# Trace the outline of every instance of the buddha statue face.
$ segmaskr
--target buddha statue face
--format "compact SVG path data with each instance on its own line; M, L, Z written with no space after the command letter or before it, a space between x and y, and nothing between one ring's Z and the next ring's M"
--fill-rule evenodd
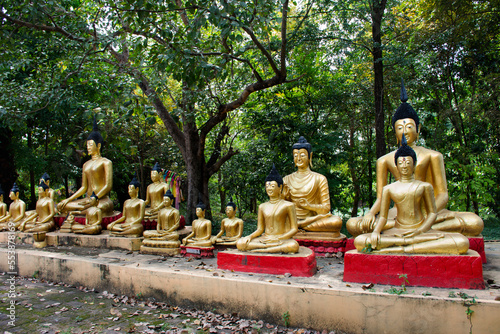
M203 208L198 207L197 209L196 207L196 214L198 218L204 218L205 216L205 210L201 209Z
M87 140L87 148L88 154L92 156L100 153L101 144L96 144L94 140Z
M406 177L410 177L414 172L414 162L412 157L408 156L402 156L397 159L397 168L401 176Z
M163 203L164 203L166 207L170 207L172 204L172 199L168 196L164 196L163 199ZM198 212L198 208L197 211L195 212Z
M266 189L266 193L267 193L269 197L277 197L280 195L282 188L282 186L278 186L278 183L275 181L267 181L265 185Z
M44 187L39 187L38 189L38 193L40 197L41 198L47 197L46 196L46 191L42 188Z
M129 185L128 188L128 193L131 198L134 198L138 196L138 191L140 190L133 185Z
M0 203L3 202L3 194L1 194L0 197Z
M227 216L229 217L227 218L234 218L235 216L236 211L234 207L233 209L233 206L229 205L226 207L226 211L225 211Z
M294 163L296 167L300 169L302 168L306 168L309 166L310 160L309 152L304 148L300 148L302 149L294 149L293 152Z
M397 139L398 143L401 143L402 137L404 135L409 146L414 143L418 140L418 130L415 121L411 118L401 119L396 121L394 125Z
M151 173L151 180L154 182L156 182L160 180L160 175L157 170L152 170Z
M9 198L13 201L17 199L18 199L19 196L19 192L14 193L12 190L9 195Z

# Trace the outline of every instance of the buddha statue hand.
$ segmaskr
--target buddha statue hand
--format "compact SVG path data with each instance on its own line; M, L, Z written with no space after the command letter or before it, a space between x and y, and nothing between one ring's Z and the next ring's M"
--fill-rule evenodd
M361 231L361 233L368 233L369 231L373 231L374 227L376 223L376 216L370 212L369 212L358 221L358 231Z
M314 211L314 208L311 207L311 205L308 200L304 198L301 198L296 202L297 206L298 206L305 209Z
M260 242L264 244L269 246L272 245L281 245L283 242L279 239L275 237L270 236L266 236L268 237L262 238L261 237Z
M242 245L243 247L243 249L247 249L248 244L249 244L252 239L251 240L250 236L246 236L246 237L241 238L238 243Z
M374 249L375 249L379 248L381 239L380 237L380 233L378 232L372 232L370 239L371 248Z

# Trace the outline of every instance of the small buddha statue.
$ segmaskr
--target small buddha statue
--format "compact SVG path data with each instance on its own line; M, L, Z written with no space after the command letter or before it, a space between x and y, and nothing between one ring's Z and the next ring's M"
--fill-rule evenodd
M50 197L50 190L49 186L45 182L41 182L38 188L39 199L36 204L36 210L31 213L26 215L26 217L23 222L19 227L19 231L30 232L49 232L54 230L56 226L54 220L55 211L54 207L55 207L54 201Z
M128 187L128 191L130 198L124 202L122 217L112 223L108 224L107 228L111 234L120 236L131 237L138 237L142 236L144 229L142 223L144 219L145 209L145 202L141 199L137 197L140 189L140 184L135 175Z
M99 234L102 230L102 211L99 207L99 200L96 194L94 193L90 196L88 204L84 207L82 211L75 211L71 212L71 216L81 214L85 211L85 225L79 224L78 222L74 222L71 226L71 230L73 233L94 235Z
M192 222L192 231L187 237L182 240L182 244L185 246L198 247L212 247L213 245L211 233L212 227L211 221L205 218L206 208L205 204L200 201L196 207L196 214L198 218Z
M477 236L482 232L484 224L481 218L474 213L466 212L454 212L446 209L448 201L448 193L444 161L441 153L417 145L421 125L417 114L411 105L407 103L408 97L402 81L400 98L402 102L392 117L392 124L399 144L404 136L408 144L415 152L418 160L414 173L416 180L428 182L433 186L437 210L437 216L432 229L438 231L457 232L467 236ZM354 236L373 231L381 207L382 189L387 185L389 172L393 175L396 180L400 180L400 174L394 162L395 150L379 158L376 164L377 192L377 199L366 216L350 218L346 225L348 231ZM394 208L389 211L385 228L387 229L395 226L395 218L398 211Z
M58 211L62 213L67 213L73 211L78 211L82 212L84 207L87 207L91 200L90 197L93 192L98 197L98 206L102 211L103 215L108 216L113 213L113 203L109 197L109 194L112 189L113 170L111 161L101 156L101 151L103 139L98 130L95 118L93 130L87 138L87 150L92 159L88 161L83 165L82 176L82 185L72 196L60 202L57 206ZM85 194L86 198L77 199Z
M380 215L373 232L361 235L355 238L354 245L358 251L368 250L378 253L464 254L468 251L469 243L468 238L458 233L451 233L436 231L431 229L438 215L432 185L427 182L414 179L414 172L418 157L414 150L406 144L406 138L402 137L402 146L394 154L394 160L398 170L399 180L384 187L382 193ZM397 210L394 227L382 232L388 220L388 215L391 201L393 201ZM425 208L425 214L421 208Z
M161 175L161 169L158 163L156 163L153 168L151 172L151 179L153 183L147 187L146 200L145 202L146 206L150 205L145 214L146 219L157 219L159 210L163 207L163 198L165 193L169 190L167 184L162 180Z
M149 247L172 248L177 248L180 246L179 235L177 231L180 225L180 215L179 210L175 209L172 205L175 199L175 198L169 189L168 189L163 198L163 208L159 211L156 230L148 230L144 232L144 238L142 245Z
M236 205L231 199L229 203L227 203L226 208L226 212L227 218L224 218L221 222L221 227L220 231L216 236L212 237L212 241L214 244L230 246L235 246L238 239L242 237L244 224L243 220L235 217L237 209ZM226 234L224 237L224 233Z
M7 205L8 204L4 203L4 192L1 186L0 187L0 220L6 216L8 212L7 209Z
M311 171L310 166L312 166L312 149L311 144L307 142L305 138L301 136L298 142L292 146L294 163L298 170L292 174L288 175L283 178L284 186L284 199L293 202L296 208L298 222L299 234L303 234L308 235L308 232L319 232L311 239L338 238L345 238L340 233L342 222L341 218L333 215L330 212L331 207L328 184L326 177L318 173Z
M13 202L10 204L8 213L4 217L0 219L0 230L11 230L11 227L18 229L18 228L24 220L26 212L26 206L25 202L20 199L19 196L20 189L18 187L16 183L14 183L9 195L9 197ZM11 226L8 224L11 223Z
M248 236L239 239L236 244L238 251L246 251L268 253L297 253L299 250L299 243L292 238L298 231L297 217L295 205L291 202L282 199L283 180L273 164L272 170L265 180L266 193L269 197L269 201L264 203L259 206L258 215L257 230Z

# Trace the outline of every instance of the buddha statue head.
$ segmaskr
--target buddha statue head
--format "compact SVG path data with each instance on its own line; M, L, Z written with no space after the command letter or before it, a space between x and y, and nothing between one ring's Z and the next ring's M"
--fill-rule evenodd
M132 198L136 198L138 195L138 194L140 187L140 183L137 178L137 175L134 175L134 176L130 183L129 182L128 192L130 197Z
M0 202L3 202L4 196L4 192L0 184Z
M169 190L166 191L163 198L163 201L166 207L170 207L171 206L175 199L174 195L172 193L169 188Z
M265 181L266 193L267 193L269 197L275 197L280 196L283 186L283 180L281 176L276 169L274 163L273 166L269 174L266 178Z
M40 179L40 183L42 183L42 182L49 186L50 186L50 177L48 173L44 173Z
M402 103L397 109L392 118L392 125L395 131L398 143L402 143L401 138L405 136L409 146L414 143L418 140L421 124L420 124L418 115L411 105L407 102L408 98L407 93L402 79L401 85L401 89L400 98Z
M43 198L47 196L48 194L49 187L46 183L42 181L39 185L38 187L38 191L40 198Z
M234 218L236 213L237 208L235 202L234 204L232 197L228 203L227 203L225 212L229 219L230 218Z
M408 145L405 136L402 136L402 145L398 149L395 154L394 160L398 170L400 174L404 177L409 177L413 174L415 166L417 162L416 152Z
M99 131L96 118L94 116L93 129L93 130L89 135L87 139L87 146L88 154L92 156L96 155L100 155L102 145L104 141Z
M151 171L151 179L153 182L157 182L160 180L161 176L161 168L158 162L157 161Z
M196 206L196 214L198 218L204 218L205 216L206 207L204 203L200 200L198 204Z
M19 198L19 194L20 190L15 181L10 191L9 198L13 201Z
M292 147L294 162L295 166L301 169L308 168L310 165L312 168L312 147L303 136L300 136L298 142L293 145Z

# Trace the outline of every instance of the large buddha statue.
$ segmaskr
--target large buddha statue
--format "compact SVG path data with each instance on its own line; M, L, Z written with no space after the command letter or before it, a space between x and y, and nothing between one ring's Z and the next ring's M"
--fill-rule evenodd
M361 235L355 238L354 245L358 251L366 251L380 253L405 253L464 254L468 251L469 243L468 238L460 234L436 231L431 229L437 217L436 203L434 196L434 191L430 183L414 179L414 171L418 159L414 150L406 144L405 136L402 144L395 154L394 159L399 175L399 180L383 187L382 193L380 214L373 232ZM388 220L388 215L391 201L393 201L397 210L394 227L382 232ZM425 215L422 209L425 208Z
M6 216L8 212L7 209L7 205L8 204L4 203L4 192L1 186L0 187L0 220Z
M92 193L89 199L89 203L83 208L83 211L76 211L71 213L69 219L74 219L74 214L82 214L84 211L86 216L84 225L77 222L72 222L71 229L72 233L93 235L100 234L102 230L102 210L98 206L99 201L96 194Z
M145 202L146 206L151 205L146 211L145 216L148 219L157 219L159 210L163 207L163 198L165 193L169 190L167 184L162 180L161 169L158 163L156 163L153 168L151 172L151 180L154 182L147 187L146 200Z
M169 189L164 195L163 208L158 212L157 229L155 230L148 230L144 232L144 239L142 243L145 246L159 248L177 248L180 246L179 235L177 231L180 225L180 212L172 206L175 198Z
M10 204L8 213L2 218L0 220L0 230L11 230L11 227L18 229L18 228L24 220L26 211L26 206L25 202L20 199L19 196L20 189L18 187L16 183L14 183L9 195L9 197L13 202ZM11 226L8 224L11 223Z
M36 204L36 210L27 215L23 222L19 227L19 231L30 232L49 232L55 229L55 224L54 219L55 211L54 207L55 207L54 201L50 197L50 190L49 186L45 182L41 182L38 188L39 199Z
M213 243L211 237L212 224L211 221L205 218L206 208L205 204L200 201L196 207L196 214L198 218L192 222L192 231L187 237L182 240L182 245L190 247L212 247Z
M238 240L236 246L239 251L246 251L268 253L297 253L299 250L299 243L292 238L298 231L295 205L291 202L282 199L283 180L274 166L265 181L266 192L269 197L269 201L264 203L259 206L258 215L257 230L249 235Z
M464 212L455 212L447 210L448 196L447 184L443 157L440 153L417 145L421 125L418 116L413 108L406 102L408 98L402 82L401 93L401 99L402 103L398 108L392 118L392 123L398 143L402 143L403 136L411 148L415 151L418 162L414 172L416 180L428 182L432 185L437 209L437 217L431 229L448 232L457 232L467 236L477 236L482 232L484 225L482 219L474 213ZM396 180L400 180L400 173L394 162L395 150L379 158L376 164L377 190L377 199L366 216L350 218L347 224L347 230L354 236L373 231L379 213L381 209L382 197L382 192L388 181L388 173L392 174ZM389 211L385 228L390 228L394 226L398 209L394 208Z
M145 209L145 202L141 199L137 197L140 189L140 184L135 176L134 177L128 187L128 191L130 198L124 202L122 217L115 221L107 225L107 229L114 235L129 237L138 237L142 236L144 229L142 223L144 219Z
M291 174L284 177L284 198L295 203L298 222L299 234L303 234L308 235L308 232L324 232L311 234L311 239L322 239L322 235L328 238L335 238L346 237L340 234L340 230L342 226L342 219L329 213L331 208L328 184L326 177L318 173L311 171L310 166L312 166L312 147L302 135L297 143L292 146L294 163L298 170Z
M96 121L94 119L94 125L93 130L87 139L87 150L92 159L88 161L83 165L82 178L82 186L72 196L60 202L57 206L58 212L65 213L72 211L83 211L91 201L90 197L94 192L98 199L98 207L101 209L104 216L110 216L113 212L113 203L109 197L109 194L112 189L113 170L111 161L101 156L101 152L103 141L101 134L99 133ZM77 199L85 194L86 198Z
M211 238L214 244L229 246L234 246L239 238L241 238L243 231L244 224L243 220L235 217L237 208L235 203L231 199L229 203L227 203L226 208L226 212L227 218L224 218L221 222L221 227L220 232L215 236Z

